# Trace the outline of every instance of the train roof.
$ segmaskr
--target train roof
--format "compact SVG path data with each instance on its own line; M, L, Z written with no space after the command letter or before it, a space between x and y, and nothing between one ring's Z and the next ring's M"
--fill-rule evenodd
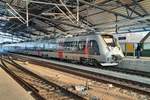
M114 36L111 34L98 34L94 35L85 35L81 36L69 37L54 39L44 40L32 41L28 42L30 41L22 42L19 43L18 41L18 43L6 44L2 45L4 46L15 46L16 44L19 45L26 45L27 42L29 45L29 42L32 46L32 44L36 45L34 44L39 45L45 43L55 43L59 41L63 41L61 42L68 41L75 41L86 40L88 38L90 40L94 40L98 37L97 36L101 35L110 36Z

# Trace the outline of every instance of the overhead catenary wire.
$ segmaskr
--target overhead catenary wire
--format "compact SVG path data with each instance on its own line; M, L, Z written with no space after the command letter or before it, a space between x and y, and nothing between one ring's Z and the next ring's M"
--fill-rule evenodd
M25 22L27 21L15 10L12 6L7 3L6 4L11 10L12 8L12 12L13 11Z
M73 23L75 23L63 10L57 5L55 5L63 14L65 16Z
M67 7L62 1L63 0L60 0L61 3L69 13L76 21L77 19Z
M25 24L25 22L24 21L19 18L21 17L17 17L10 9L7 9L8 11L20 21Z

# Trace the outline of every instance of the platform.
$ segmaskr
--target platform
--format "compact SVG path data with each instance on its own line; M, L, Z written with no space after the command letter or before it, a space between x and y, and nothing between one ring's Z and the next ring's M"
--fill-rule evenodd
M121 63L120 63L118 67L127 68L137 70L143 71L150 72L150 57L140 57L140 59L138 59L135 57L127 56L129 57L125 57Z
M23 88L14 80L0 67L0 100L34 100L34 99L28 92L23 89L25 88Z

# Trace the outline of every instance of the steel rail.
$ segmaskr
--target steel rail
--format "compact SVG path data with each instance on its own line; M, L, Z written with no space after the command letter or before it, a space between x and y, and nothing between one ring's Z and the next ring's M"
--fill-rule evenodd
M18 64L14 61L10 59L8 59L12 62L10 62L6 60L4 61L6 62L16 67L16 68L21 70L26 73L30 74L30 75L35 77L41 80L47 84L49 84L51 86L57 88L55 89L59 89L62 93L65 93L65 96L71 97L71 98L79 100L85 100L85 98L79 95L74 93L75 92L70 91L65 88L61 86L59 86L59 85L49 81L46 79L28 70L24 68Z
M93 72L81 69L79 69L71 67L67 67L63 65L56 64L48 62L41 61L36 59L37 60L26 57L26 59L24 59L31 63L40 65L44 67L46 66L46 67L59 70L69 73L74 74L80 76L81 76L94 80L107 83L110 83L123 88L130 89L134 91L139 92L144 94L148 94L149 96L150 92L150 85L145 83L137 82L132 80L126 79L122 79L117 77L106 75L105 75L98 73Z
M112 71L119 72L127 74L135 75L144 77L149 78L150 78L150 72L141 71L132 69L129 69L117 67L111 67L103 68L105 67L102 68L101 66L101 69Z
M134 70L134 69L121 68L116 66L116 67L113 67L111 66L110 67L108 66L108 67L102 67L102 66L99 66L97 67L95 66L96 68L103 69L103 70L114 71L114 72L121 72L121 73L130 74L132 75L142 76L142 77L150 78L150 72L140 71L139 70ZM93 65L86 65L87 67L93 67ZM37 57L37 58L41 58L41 57L35 56L35 57ZM84 66L83 64L77 64L77 65L83 65ZM72 64L72 63L68 62L67 63ZM24 54L21 54L21 55L24 55ZM46 59L46 58L43 58L43 59ZM51 59L54 60L54 59ZM66 63L65 61L64 61ZM29 56L30 56L30 55ZM33 56L34 57L34 56ZM57 60L56 61L57 61ZM62 61L63 62L63 61Z
M17 82L27 91L31 91L31 95L37 100L46 100L40 95L39 95L38 91L39 93L39 91L31 85L29 84L25 81L19 77L14 73L6 66L2 60L1 58L1 61L3 65L0 64L1 68L5 71Z

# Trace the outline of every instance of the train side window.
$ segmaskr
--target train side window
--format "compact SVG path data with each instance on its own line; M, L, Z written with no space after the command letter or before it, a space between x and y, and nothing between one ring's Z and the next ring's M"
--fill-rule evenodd
M72 52L73 44L72 40L71 42L64 42L64 48L66 52Z
M99 47L96 41L95 40L91 40L88 42L89 54L94 55L100 55L99 48Z
M83 51L85 47L86 41L79 41L78 44L78 52L81 53L85 53Z
M65 52L67 50L68 44L67 42L64 42L64 46Z

